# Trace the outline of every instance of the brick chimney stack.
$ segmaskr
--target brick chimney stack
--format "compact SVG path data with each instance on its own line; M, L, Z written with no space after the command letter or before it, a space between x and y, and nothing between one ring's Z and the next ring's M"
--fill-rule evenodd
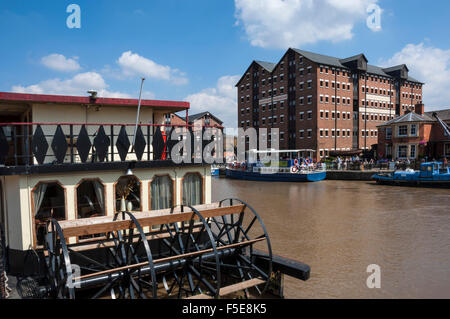
M416 104L415 107L415 113L421 115L425 114L424 113L424 104L422 103L420 104Z

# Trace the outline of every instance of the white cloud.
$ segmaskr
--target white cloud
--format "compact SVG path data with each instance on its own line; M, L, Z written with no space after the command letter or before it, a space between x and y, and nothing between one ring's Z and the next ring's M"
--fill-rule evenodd
M62 80L58 78L46 80L33 85L27 86L17 85L12 87L12 91L18 93L46 94L67 95L75 95L86 96L88 90L97 90L99 97L124 98L131 98L129 94L119 92L109 91L108 86L102 76L95 72L87 72L83 73L77 74L71 78Z
M410 70L409 74L418 80L425 83L423 90L423 99L427 111L438 109L445 107L450 107L450 50L444 50L430 46L426 46L423 42L419 44L408 44L400 51L394 54L393 57L386 61L381 61L381 64L387 67L402 64L406 64Z
M45 66L53 70L64 72L68 72L77 71L81 68L76 58L67 58L63 55L59 54L51 54L47 56L46 56L41 59L41 63Z
M117 61L118 65L120 66L124 75L129 76L133 76L137 75L156 79L169 81L176 85L183 85L188 83L188 80L185 76L185 74L176 69L172 69L171 67L158 64L150 59L143 57L131 51L128 51L123 53Z
M321 41L328 41L337 42L351 39L353 35L353 29L356 23L367 19L367 9L370 5L378 2L378 0L257 0L235 0L237 24L242 25L252 45L267 48L274 48L299 47L305 44Z
M218 81L215 88L208 88L194 94L188 96L184 99L192 104L190 112L191 114L208 111L223 121L224 121L224 126L232 128L237 128L237 93L235 86L241 76L236 75L234 76L222 76Z

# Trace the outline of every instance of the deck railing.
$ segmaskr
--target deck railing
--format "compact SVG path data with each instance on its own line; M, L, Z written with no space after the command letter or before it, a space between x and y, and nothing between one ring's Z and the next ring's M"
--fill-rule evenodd
M0 123L0 166L30 166L56 164L70 164L139 161L170 160L171 147L179 141L170 141L172 130L180 128L186 128L192 132L194 126L178 125L138 124L134 146L133 141L135 124L82 123ZM213 127L218 131L222 128ZM203 129L207 128L212 126L203 126Z

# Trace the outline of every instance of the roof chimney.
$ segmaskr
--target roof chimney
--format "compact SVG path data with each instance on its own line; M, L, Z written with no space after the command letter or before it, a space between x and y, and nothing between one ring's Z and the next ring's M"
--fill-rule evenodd
M420 115L424 115L424 104L422 103L418 103L420 104L416 104L415 107L415 113Z

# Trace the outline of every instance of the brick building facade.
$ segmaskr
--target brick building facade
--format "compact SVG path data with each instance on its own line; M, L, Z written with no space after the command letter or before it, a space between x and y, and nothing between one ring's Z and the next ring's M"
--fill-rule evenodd
M450 109L432 112L424 112L424 105L417 105L414 109L402 116L398 117L379 126L378 157L392 159L407 159L414 160L423 158L440 160L444 158L450 159L450 132L446 132L450 124ZM437 119L438 117L442 122L441 124ZM447 128L443 128L446 124Z
M296 49L289 49L277 64L259 61L253 61L237 84L238 104L238 126L244 128L279 128L280 149L316 149L316 160L328 156L331 151L344 151L369 149L377 143L378 135L377 126L398 116L402 116L409 107L422 103L422 83L408 75L407 65L401 65L390 68L382 68L371 65L363 54L344 59L326 56Z

